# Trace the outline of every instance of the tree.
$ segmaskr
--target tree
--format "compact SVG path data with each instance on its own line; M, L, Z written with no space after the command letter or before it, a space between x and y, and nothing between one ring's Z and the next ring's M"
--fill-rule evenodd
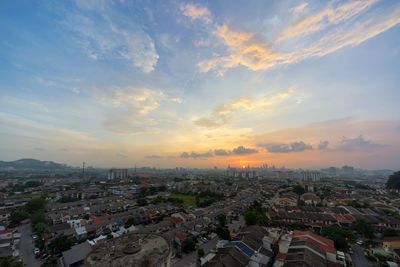
M32 215L31 213L31 222L33 225L37 225L36 224L41 222L44 223L46 222L45 214L43 210L39 210L35 211Z
M227 227L223 227L219 226L216 228L216 232L219 238L225 240L229 240L231 239L230 234L230 232L228 228Z
M251 210L247 210L246 212L245 210L244 217L246 225L256 225L257 223L257 214L256 212Z
M398 171L389 176L389 178L386 184L386 187L390 189L400 189L400 171Z
M374 238L374 234L376 230L374 225L368 221L362 218L358 218L352 225L352 226L357 232L361 234L365 237L370 239Z
M54 254L58 254L64 251L69 250L74 243L70 238L64 235L61 235L57 237L50 242L49 247L53 255Z
M13 225L17 225L21 223L20 222L28 218L29 216L29 215L24 209L20 208L18 208L11 213L10 220Z
M21 261L16 260L13 256L9 255L0 258L0 267L23 267L24 265L25 264Z
M225 214L219 214L218 216L218 220L219 224L221 227L225 227L227 222L227 219Z
M137 199L137 204L140 206L146 206L147 204L147 200L144 198L141 198Z
M306 225L305 227L304 223L300 222L295 222L291 225L294 230L298 230L302 231L306 230Z
M54 256L52 256L48 258L42 265L42 267L52 267L57 266L58 257Z
M352 232L347 230L341 229L340 227L336 226L327 226L322 229L321 234L323 236L334 241L335 247L339 250L347 250L348 246L348 242L355 239L355 238Z
M201 248L200 247L197 251L197 256L199 261L200 261L200 257L201 259L205 254L204 250Z
M293 191L294 192L299 195L301 195L305 193L305 191L303 187L299 185L295 185L297 186L294 186Z
M397 231L391 228L386 228L383 232L383 236L386 237L392 237L397 236L400 234Z
M40 222L34 225L34 230L39 237L41 237L45 234L49 232L48 226L44 223L42 222Z
M186 250L193 251L196 249L196 242L197 240L195 236L191 236L193 237L190 237L187 241L185 248Z
M135 221L135 218L133 217L129 217L125 224L125 227L129 228L130 227L133 225L134 225Z
M41 197L35 197L37 198L33 198L25 205L25 209L28 213L32 214L38 210L42 210L45 208L46 204L47 203L45 199Z
M42 183L38 181L29 181L25 183L25 187L37 187L43 184L44 183Z

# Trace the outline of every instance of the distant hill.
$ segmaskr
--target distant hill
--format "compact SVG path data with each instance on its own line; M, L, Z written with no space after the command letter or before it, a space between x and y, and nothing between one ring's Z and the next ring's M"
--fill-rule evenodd
M56 170L69 168L67 165L56 163L52 161L42 161L34 159L19 159L19 160L7 162L5 161L0 161L0 169L17 170L29 170L27 169L34 170Z

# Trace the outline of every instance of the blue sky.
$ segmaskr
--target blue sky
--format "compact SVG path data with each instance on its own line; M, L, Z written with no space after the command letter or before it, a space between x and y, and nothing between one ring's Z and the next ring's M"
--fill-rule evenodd
M90 1L2 1L0 12L0 156L5 161L25 157L59 161L77 166L82 161L101 167L144 165L165 167L184 166L193 167L259 165L266 162L280 166L314 168L347 164L367 168L397 168L400 161L400 108L398 104L400 77L400 4L396 0L334 1L254 1L243 3L228 1Z

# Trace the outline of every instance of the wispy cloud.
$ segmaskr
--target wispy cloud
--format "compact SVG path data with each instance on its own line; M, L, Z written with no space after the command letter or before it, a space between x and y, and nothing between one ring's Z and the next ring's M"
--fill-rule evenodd
M160 106L160 100L166 98L162 91L158 90L153 90L146 88L138 88L127 86L129 87L113 87L108 91L103 93L103 95L99 94L98 97L103 103L111 104L115 107L127 106L131 107L136 110L140 114L146 114ZM102 89L95 89L98 93Z
M163 156L157 155L149 155L151 156L147 156L144 158L151 159L159 159L163 158Z
M8 113L0 112L0 124L4 126L1 127L8 127L20 129L22 133L25 132L29 132L30 136L35 137L41 137L45 136L49 139L66 140L72 140L76 142L81 141L88 142L96 140L94 137L90 136L83 132L64 128L57 127L28 119Z
M227 51L221 55L214 53L214 58L203 60L198 63L201 72L215 71L217 75L222 76L229 69L242 65L253 71L264 70L282 64L292 64L313 57L320 57L334 52L346 46L355 46L387 30L400 23L400 4L396 5L391 8L371 10L371 7L379 0L369 0L367 1L352 1L343 3L336 1L329 2L325 8L309 15L299 21L284 28L277 38L269 42L256 33L243 30L234 29L227 24L216 25L213 34L222 40Z
M315 32L323 30L328 27L334 25L338 25L341 23L346 22L361 14L365 10L372 6L374 4L380 0L364 0L362 1L352 1L344 3L340 3L337 1L333 1L329 2L327 6L322 10L310 15L303 19L293 25L288 26L282 33L281 37L279 37L277 41L281 41L285 39L292 38L298 36L303 36L311 34ZM303 5L298 6L299 10L304 9ZM298 9L294 9L295 12Z
M57 85L58 84L54 81L45 79L41 77L37 76L36 75L35 80L36 82L47 87L52 87Z
M108 59L121 59L129 61L146 73L152 72L158 62L159 56L156 50L154 42L150 36L141 28L132 23L132 20L120 14L118 18L111 17L112 12L104 13L102 5L90 4L80 5L78 6L85 10L90 9L93 15L88 15L88 13L72 12L68 14L67 19L62 23L67 29L75 34L74 39L77 44L87 53L89 57L95 60ZM108 9L113 9L113 6L110 2L107 6Z
M232 100L229 104L216 107L209 116L199 118L195 120L195 124L202 127L209 128L215 128L223 126L231 122L235 113L241 110L248 111L257 110L261 110L278 103L282 100L291 96L294 91L294 87L290 87L276 93L271 96L267 96L259 98L260 99L242 98Z
M306 2L303 3L297 6L290 9L289 12L290 12L295 15L298 15L303 12L308 5L308 3Z
M115 156L120 159L126 159L129 157L125 155L120 153L117 153Z
M199 19L208 24L212 23L211 14L211 12L205 7L199 5L191 4L181 4L180 6L180 10L182 11L184 15L191 18L191 20L195 20Z

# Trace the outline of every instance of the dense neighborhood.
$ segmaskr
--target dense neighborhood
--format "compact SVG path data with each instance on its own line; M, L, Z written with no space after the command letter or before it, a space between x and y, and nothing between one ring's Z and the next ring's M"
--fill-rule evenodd
M308 179L294 178L294 173L278 173L291 178L280 178L260 175L258 170L237 170L250 176L232 174L232 169L225 171L211 171L207 174L199 174L189 171L172 178L165 174L158 178L144 172L119 172L110 176L116 170L109 170L105 177L84 179L66 178L55 178L3 177L0 211L1 226L0 237L1 260L29 266L100 266L109 259L112 266L118 266L117 259L129 262L134 266L315 266L395 266L400 262L400 191L393 186L387 187L400 173L393 174L389 179L352 175L341 175ZM156 242L161 247L156 251L151 249ZM144 255L129 253L122 252L137 250ZM114 253L99 253L114 249Z

